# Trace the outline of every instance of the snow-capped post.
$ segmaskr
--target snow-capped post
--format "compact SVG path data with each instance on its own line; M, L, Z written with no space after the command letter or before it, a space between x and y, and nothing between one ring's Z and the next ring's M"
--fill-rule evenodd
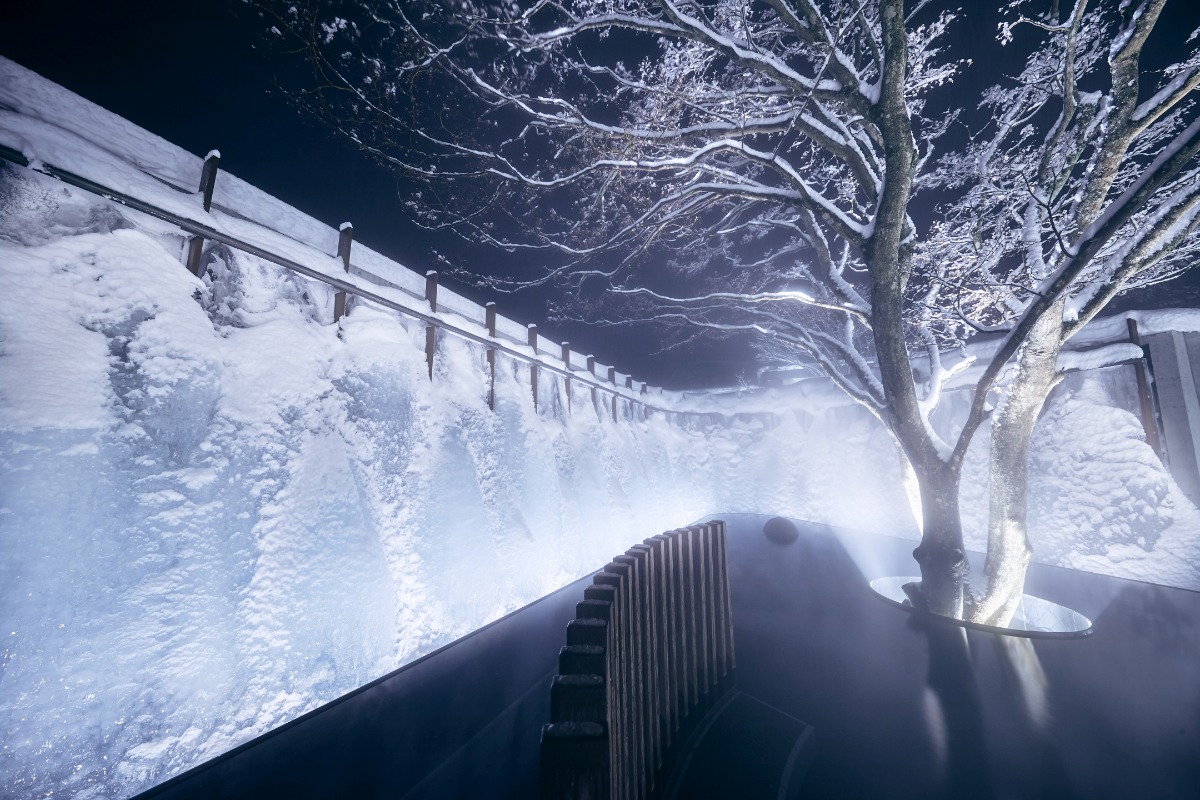
M538 403L538 369L536 363L531 362L530 369L530 374L531 388L534 408L537 409ZM535 356L538 354L538 336L536 324L528 324L527 329L528 343Z
M486 353L489 375L488 401L489 409L495 410L495 366L496 352L494 348L488 348ZM489 338L495 339L496 335L496 302L488 302L485 306L485 324Z
M196 276L200 277L202 272L201 261L204 238L197 235L190 238L188 242L188 251L186 259L186 266L189 271Z
M611 393L611 406L612 418L615 423L617 420L617 409L618 395L615 389ZM616 377L616 372L615 367L608 367L608 380L615 388L617 384Z
M202 192L203 208L206 212L210 211L215 183L221 157L219 150L212 150L205 157L198 191Z
M1127 318L1127 328L1131 342L1142 349L1143 356L1134 364L1140 408L1140 413L1146 440L1160 460L1165 461L1161 440L1159 436L1157 416L1153 399L1148 368L1148 354L1140 339L1137 323L1133 318Z
M432 381L436 344L436 327L431 324L426 327L426 357L429 377ZM438 272L429 270L426 275L426 299L429 303L431 311L436 313L437 305Z
M220 152L212 149L207 155L203 165L198 191L202 193L202 200L203 208L206 212L210 211L214 187L220 159ZM201 261L204 237L192 236L188 243L188 251L186 265L189 271L199 278L202 272Z
M431 312L437 312L438 275L437 271L430 270L426 274L426 280L425 299L429 302Z
M344 270L348 273L350 270L350 257L353 240L353 227L351 222L343 222L339 228L339 239L337 253L338 257L343 261Z
M569 342L563 342L561 345L561 356L564 363L564 367L569 374L571 368L570 349ZM568 414L571 412L572 402L572 386L570 377L565 377L564 382Z
M353 225L349 222L344 222L339 228L339 238L337 250L337 256L342 260L344 270L348 273L350 269L350 255L353 238ZM347 294L343 290L335 293L334 304L334 322L337 323L346 314L347 300Z
M627 399L627 404L630 417L633 418L635 407L633 399ZM625 379L625 388L632 391L633 387L633 379L631 375L627 375Z
M594 355L588 355L586 358L586 367L589 373L595 378L595 360ZM598 409L598 401L597 390L594 383L591 388L591 397L594 411Z

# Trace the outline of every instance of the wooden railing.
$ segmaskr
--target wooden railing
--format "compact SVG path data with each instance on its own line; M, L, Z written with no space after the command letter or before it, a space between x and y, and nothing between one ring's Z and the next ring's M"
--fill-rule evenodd
M559 672L551 686L551 722L543 727L541 745L541 792L543 800L631 800L660 796L686 740L709 709L732 684L735 664L725 522L715 521L657 535L629 549L599 572L577 607L577 618L568 624L567 645L560 651Z
M590 388L596 414L618 420L618 402L625 401L630 418L643 418L657 411L670 417L690 414L668 409L654 402L664 391L596 363L592 355L572 354L568 343L551 342L540 336L536 324L520 326L497 315L495 302L480 307L450 293L459 309L450 312L439 300L438 273L433 271L425 273L423 297L353 264L353 227L347 222L338 229L337 257L345 277L327 272L327 265L307 264L220 229L216 219L203 221L170 210L43 161L32 163L19 150L0 144L0 158L49 176L167 222L190 234L183 258L186 267L198 276L203 274L205 243L218 243L256 257L331 286L336 291L333 314L335 323L349 311L348 297L358 297L426 324L425 351L429 377L433 378L439 331L485 347L488 367L488 404L494 409L496 357L497 352L529 366L531 395L537 406L539 373L562 378L570 410L572 385ZM214 189L219 173L220 153L211 151L200 168L197 215L202 218L212 213ZM465 306L482 312L480 320L467 319L460 313ZM191 193L186 189L157 178L178 192ZM237 210L221 207L217 210L239 218ZM394 270L406 270L401 265L388 262ZM519 329L523 336L516 339L512 329Z

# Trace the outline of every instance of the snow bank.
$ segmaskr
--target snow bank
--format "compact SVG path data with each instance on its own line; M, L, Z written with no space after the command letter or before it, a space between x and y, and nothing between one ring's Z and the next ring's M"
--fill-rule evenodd
M1140 420L1131 410L1137 403L1130 367L1113 367L1068 375L1052 395L1031 439L1029 495L1029 536L1037 562L1200 591L1200 513L1184 495L1145 440ZM987 430L972 443L963 472L960 501L967 547L980 553L987 549Z
M426 276L403 266L357 242L353 245L349 273L334 255L344 222L337 230L307 215L223 170L217 177L211 211L204 210L198 186L204 160L0 56L0 144L17 151L39 170L52 166L154 206L163 211L290 260L316 273L347 282L408 309L429 313L425 299ZM438 311L434 314L449 324L478 333L485 323L485 308L442 285L438 291ZM526 325L498 316L496 336L528 354ZM540 351L557 361L560 344L539 337ZM672 402L676 393L659 394L658 401ZM598 365L597 374L606 379L608 366ZM572 360L576 366L583 364L583 354L575 354ZM140 225L161 225L145 218ZM623 390L624 374L618 381Z

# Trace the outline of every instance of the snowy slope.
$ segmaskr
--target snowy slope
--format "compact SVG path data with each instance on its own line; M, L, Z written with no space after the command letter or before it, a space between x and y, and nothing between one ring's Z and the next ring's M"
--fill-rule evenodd
M36 170L64 170L78 178L126 195L163 212L298 264L312 272L352 284L359 289L478 335L485 324L485 309L447 287L439 287L437 312L431 312L425 300L425 275L398 264L357 241L352 248L348 274L335 254L341 230L320 222L223 170L217 172L212 209L205 212L197 187L204 160L0 56L0 145L16 152ZM507 346L531 355L526 326L501 315L496 318L498 338ZM538 337L540 352L559 352L559 343ZM632 396L636 392L624 389L626 375L617 372L617 392ZM580 370L586 356L574 352L570 361ZM596 364L597 375L607 376L608 365ZM676 393L666 391L664 399L676 399Z

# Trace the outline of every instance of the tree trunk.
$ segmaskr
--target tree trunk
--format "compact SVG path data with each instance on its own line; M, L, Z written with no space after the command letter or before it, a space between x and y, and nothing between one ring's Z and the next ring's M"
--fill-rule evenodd
M962 620L964 612L964 586L967 569L958 502L959 470L953 466L939 461L935 465L917 469L921 492L923 527L921 544L912 553L920 567L922 579L919 586L909 585L904 588L915 605L933 613Z
M985 566L986 589L970 611L970 620L985 624L1003 626L1009 623L1021 599L1026 571L1033 555L1027 532L1028 500L1028 466L1031 435L1049 394L1059 380L1057 361L1061 345L1061 300L1032 330L1018 357L1017 370L1008 391L1008 397L993 419L989 467L989 527L987 556Z
M912 268L912 246L909 234L908 208L918 156L905 91L907 68L907 38L903 0L885 0L880 7L884 53L877 118L886 156L883 188L865 254L872 283L872 332L881 383L884 389L886 424L900 442L920 485L923 542L914 552L922 573L921 584L905 586L914 604L935 613L962 618L965 563L958 505L959 464L944 461L928 432L917 396L905 336L904 287Z

